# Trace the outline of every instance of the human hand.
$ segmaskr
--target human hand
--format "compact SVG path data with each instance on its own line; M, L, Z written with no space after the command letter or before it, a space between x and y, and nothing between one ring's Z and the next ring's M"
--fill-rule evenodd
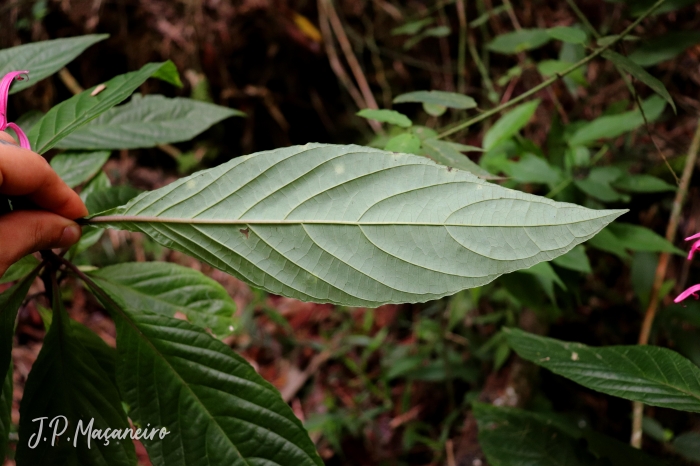
M16 211L0 216L0 278L9 266L27 254L44 249L63 248L73 245L81 238L81 227L72 220L88 215L88 211L79 196L61 180L43 157L29 150L18 147L15 141L9 134L0 131L0 194L7 196L25 196L42 210L26 210Z

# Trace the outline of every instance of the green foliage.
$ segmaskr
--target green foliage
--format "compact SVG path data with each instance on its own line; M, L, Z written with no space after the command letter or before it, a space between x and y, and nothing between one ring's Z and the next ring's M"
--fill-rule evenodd
M481 149L435 139L425 139L422 144L426 156L430 158L437 163L471 173L483 179L496 179L498 178L482 168L477 164L473 162L466 156L461 153L462 151L477 150Z
M17 70L30 70L29 79L13 83L10 93L15 93L31 86L43 79L55 73L82 53L85 49L98 42L106 39L108 35L91 35L37 42L0 50L0 76L3 76L9 72Z
M371 109L363 109L356 114L359 116L368 119L374 120L385 123L388 123L405 128L408 128L412 126L411 120L406 116L396 111L383 109L379 110Z
M415 134L405 133L404 134L400 134L390 139L384 147L385 150L394 152L420 155L421 141Z
M135 94L130 102L121 106L112 108L60 141L56 146L63 149L126 149L154 147L159 144L174 143L189 140L225 118L246 115L239 111L203 102L181 98L169 99L159 95L143 96Z
M608 394L650 405L694 412L700 412L700 368L677 353L665 348L650 346L612 346L596 348L577 343L571 343L527 333L518 329L504 329L509 344L522 357L589 388Z
M404 94L398 96L393 100L394 104L411 102L435 105L448 108L465 109L475 108L477 105L475 100L471 97L460 94L442 91L431 90L433 91L417 91Z
M515 54L521 52L538 48L548 43L552 37L548 31L544 29L522 29L517 31L506 33L498 36L486 46L492 51L504 54Z
M486 133L483 139L483 143L484 150L491 150L499 143L511 137L520 131L530 120L534 114L540 102L538 99L530 102L520 105L511 110L500 118Z
M235 323L233 316L237 310L235 304L221 285L196 270L170 263L158 262L117 264L88 273L100 287L112 294L120 297L129 309L144 309L153 313L173 317L178 313L184 314L191 323L209 330L217 337L227 336L233 332Z
M204 331L186 322L151 313L143 309L131 310L118 302L120 297L91 285L116 322L118 358L117 377L124 399L129 407L129 416L135 424L167 427L170 432L164 439L143 439L153 466L195 465L205 457L213 464L268 462L272 464L321 465L321 460L301 423L281 398L278 391L255 372L251 366L227 346L213 338ZM251 443L253 434L259 440ZM140 363L135 367L131 362L136 360Z
M700 31L672 31L667 34L644 43L634 50L628 57L631 61L643 67L649 67L674 58L688 48L699 43L700 43Z
M59 141L121 102L131 95L148 78L155 75L160 70L164 70L159 77L172 81L174 77L171 70L174 66L171 62L146 64L141 70L129 73L113 78L104 84L104 90L93 95L95 88L88 89L54 107L36 123L28 134L32 149L36 152L42 154L55 146Z
M565 27L561 26L548 29L547 34L554 39L569 43L576 44L583 44L586 42L587 38L586 34L583 30L571 27Z
M114 351L91 332L75 332L63 308L58 289L54 289L53 297L54 305L52 316L52 323L26 384L20 408L19 440L16 458L18 466L42 464L50 465L83 464L113 466L126 466L135 464L136 458L133 442L116 439L96 439L78 432L104 431L109 428L120 431L130 428L127 417L120 403L121 397L113 379L100 363L100 355ZM93 346L89 348L81 341L83 335L88 335ZM42 435L35 421L44 417ZM88 427L92 421L92 430Z
M69 187L75 187L88 181L96 175L107 161L111 153L107 151L92 152L62 153L54 157L51 161L51 166Z
M185 178L160 190L142 194L123 207L105 213L103 222L112 227L144 232L167 247L190 254L253 285L274 293L314 302L331 302L353 306L376 306L384 303L414 301L421 302L490 282L499 275L524 268L565 253L594 235L624 210L594 211L571 205L565 205L486 183L470 174L436 165L424 158L352 146L310 144L247 156ZM484 236L504 238L497 248L482 240ZM347 189L360 194L350 197L332 194ZM375 262L366 262L365 257L383 258ZM351 251L361 244L363 252Z

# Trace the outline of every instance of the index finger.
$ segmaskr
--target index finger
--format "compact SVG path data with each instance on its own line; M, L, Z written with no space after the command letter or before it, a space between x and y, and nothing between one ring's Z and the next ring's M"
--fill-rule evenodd
M29 150L20 148L12 143L13 139L5 133L0 132L0 194L15 196L26 196L40 207L69 219L76 219L87 215L87 210L77 193L66 185L43 157Z

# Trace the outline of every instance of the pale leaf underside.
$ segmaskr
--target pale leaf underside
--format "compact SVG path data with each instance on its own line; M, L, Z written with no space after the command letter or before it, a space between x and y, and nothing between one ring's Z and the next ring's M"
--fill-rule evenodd
M441 166L421 157L355 146L308 144L240 157L224 165L189 176L159 190L140 195L126 205L92 218L92 222L145 233L164 245L193 256L269 292L314 302L329 302L354 306L375 306L386 303L422 302L488 283L500 275L556 258L592 236L625 211L617 210L592 210L511 190L481 180L471 174Z

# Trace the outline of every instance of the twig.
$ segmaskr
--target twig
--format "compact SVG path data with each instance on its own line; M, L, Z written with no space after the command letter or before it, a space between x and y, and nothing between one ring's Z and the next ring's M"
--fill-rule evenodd
M462 94L466 93L466 60L467 44L468 28L467 15L464 0L457 0L456 4L460 29L459 32L458 57L458 92Z
M333 4L332 0L321 0L334 33L339 43L360 90L363 96L368 108L378 109L378 106L365 75L359 62L356 57L341 21Z
M574 1L575 0L565 0L569 6L574 12L577 17L591 33L598 40L601 36L595 28L591 24L588 19L578 7Z
M69 71L66 67L59 70L58 75L61 80L68 89L75 95L82 93L84 90L82 87Z
M482 114L456 126L443 132L437 136L438 139L446 137L456 133L490 117L524 100L569 74L578 68L588 63L619 42L631 32L646 18L663 4L666 0L657 0L649 9L629 26L619 35L609 43L585 57L565 70L556 74L543 82L517 97Z
M674 242L677 231L681 213L700 148L700 120L689 148L679 186L673 203L672 210L666 232L666 239L670 242ZM671 253L663 252L659 258L659 262L657 266L649 303L640 332L638 344L643 346L648 343L652 327L658 307L660 289L664 281ZM643 403L635 402L633 406L633 416L632 431L630 443L634 448L641 448L642 438Z

